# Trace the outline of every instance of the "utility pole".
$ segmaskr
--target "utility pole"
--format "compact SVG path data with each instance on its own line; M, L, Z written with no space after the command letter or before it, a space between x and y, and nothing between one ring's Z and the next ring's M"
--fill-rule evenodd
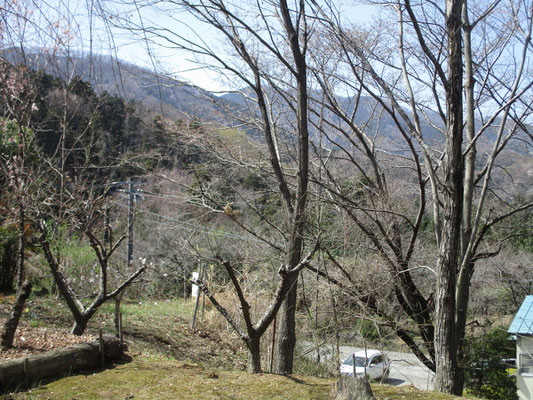
M134 185L138 184L140 183L134 182L130 179L129 181L125 182L118 182L121 184L128 184L128 236L127 259L127 266L128 270L132 265L133 255L133 223L135 214L134 213L135 191ZM114 321L117 332L120 332L121 318L121 312L120 308L122 299L124 294L124 289L115 298L115 314Z
M134 208L133 209L134 201L134 183L130 179L129 184L129 199L128 222L128 242L127 263L128 267L131 267L133 255L133 230Z

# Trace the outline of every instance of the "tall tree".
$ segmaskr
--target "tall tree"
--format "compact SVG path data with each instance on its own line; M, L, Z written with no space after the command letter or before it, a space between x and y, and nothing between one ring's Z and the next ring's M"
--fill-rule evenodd
M398 31L389 30L384 23L373 29L353 27L330 6L327 13L315 2L330 39L330 57L316 57L318 64L315 70L325 96L316 102L323 104L325 120L317 128L321 129L336 157L353 166L361 176L359 188L355 193L347 191L336 171L329 167L328 181L322 181L345 213L368 239L391 273L391 291L402 309L416 325L423 340L422 345L388 313L375 294L357 286L353 275L348 275L348 283L335 280L395 331L428 367L436 372L436 386L439 391L460 394L463 386L462 357L470 283L477 260L498 254L498 248L491 248L486 240L489 230L504 219L533 206L527 201L518 204L494 185L496 162L515 141L525 141L531 146L528 122L532 111L528 104L532 91L531 73L524 67L530 61L531 45L532 9L531 3L482 2L470 7L465 1L447 1L443 9L437 4L412 5L410 1L396 1L387 4L397 17ZM431 206L437 256L434 262L435 279L433 293L425 290L412 263L426 214L426 206ZM398 196L391 184L391 177L402 176L391 164L414 171L412 178L417 184L416 214L406 213L399 203L404 195ZM379 126L393 126L399 136L387 140ZM347 272L340 258L329 252L345 279ZM341 103L338 97L339 90L349 93L350 101ZM355 118L366 112L369 116L363 123ZM500 213L495 213L489 203L501 205ZM486 153L481 155L475 150L483 147ZM393 34L398 40L387 40Z
M310 29L304 0L289 6L285 0L244 3L218 0L192 1L182 0L162 2L148 10L138 7L139 21L123 20L130 31L135 32L150 43L159 42L178 51L185 51L197 57L200 63L218 74L218 79L228 83L234 90L254 103L250 114L258 122L256 126L267 145L271 174L275 180L285 216L285 222L279 227L284 243L280 244L264 238L279 255L282 262L278 288L266 312L254 326L251 322L246 301L234 275L231 261L221 262L229 275L241 302L247 333L240 334L250 350L250 370L256 372L260 371L258 348L260 338L282 306L278 339L278 354L275 371L279 373L291 373L293 368L293 355L296 338L295 333L295 311L299 270L310 258L303 256L307 213L309 146L308 119L307 114L308 84L306 58ZM183 16L173 8L178 6L181 11L187 11L228 46L228 50L213 45L193 31L190 35L167 25L163 26L149 23L149 18L141 13L161 11L167 15L174 15L178 24ZM274 108L281 105L288 108L288 121L281 121Z

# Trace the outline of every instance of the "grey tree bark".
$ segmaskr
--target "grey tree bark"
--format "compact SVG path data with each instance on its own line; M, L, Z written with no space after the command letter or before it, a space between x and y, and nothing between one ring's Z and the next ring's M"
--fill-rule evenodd
M446 29L447 37L448 65L446 93L446 156L443 164L445 189L444 198L442 232L442 239L437 266L437 275L435 299L435 359L436 367L435 386L438 391L458 395L462 395L463 381L462 374L457 362L457 347L455 317L456 304L455 300L456 278L460 256L461 222L463 206L463 165L462 150L463 128L463 104L462 100L463 78L463 66L461 24L462 0L446 0Z
M309 139L307 114L308 110L307 70L306 59L306 31L301 32L294 26L292 19L305 21L305 1L301 0L295 17L291 16L291 12L285 0L280 0L280 6L284 27L287 33L291 52L295 67L293 74L296 82L297 113L296 111L298 139L298 175L297 190L294 209L291 216L292 230L288 246L288 263L289 269L293 269L302 260L303 238L306 221L306 214L309 167ZM281 374L289 374L293 372L293 358L296 341L296 330L295 313L297 293L298 274L293 274L288 281L289 289L281 310L277 344L277 357L274 372Z

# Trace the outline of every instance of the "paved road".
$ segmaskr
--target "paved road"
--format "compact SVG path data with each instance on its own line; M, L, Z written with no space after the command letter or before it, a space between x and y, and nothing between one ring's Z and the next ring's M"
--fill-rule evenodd
M426 367L411 353L403 353L384 350L384 353L388 356L391 361L391 367L389 377L385 383L396 386L407 385L413 385L422 390L433 390L433 380L434 374ZM340 346L341 361L345 359L351 354L364 349L350 346ZM321 349L322 360L332 357L333 352L324 345ZM313 352L308 355L316 357L316 353ZM306 343L307 347L312 347L311 343Z

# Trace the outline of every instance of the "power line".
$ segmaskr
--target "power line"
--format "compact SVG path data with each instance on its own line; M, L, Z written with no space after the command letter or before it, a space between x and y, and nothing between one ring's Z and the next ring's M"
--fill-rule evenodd
M183 197L177 196L172 194L162 193L157 193L151 192L142 189L137 191L142 194L148 196L161 198L176 199L183 200ZM275 210L279 209L279 206L272 205L258 204L253 204L253 207L260 209L270 209ZM239 206L250 206L250 203L247 203L243 201L244 202L232 202L232 204Z
M204 233L217 235L234 239L241 239L254 241L258 242L265 243L264 241L255 237L251 236L245 236L234 233L229 232L225 232L220 230L204 227L206 226L197 225L184 221L161 215L150 211L145 210L141 212L143 213L155 216L163 220L175 223L174 225L165 224L165 226L171 226L186 231ZM163 221L157 221L144 218L143 221L151 222L157 224L163 224ZM124 208L128 208L128 206L122 204L118 204L118 206Z

